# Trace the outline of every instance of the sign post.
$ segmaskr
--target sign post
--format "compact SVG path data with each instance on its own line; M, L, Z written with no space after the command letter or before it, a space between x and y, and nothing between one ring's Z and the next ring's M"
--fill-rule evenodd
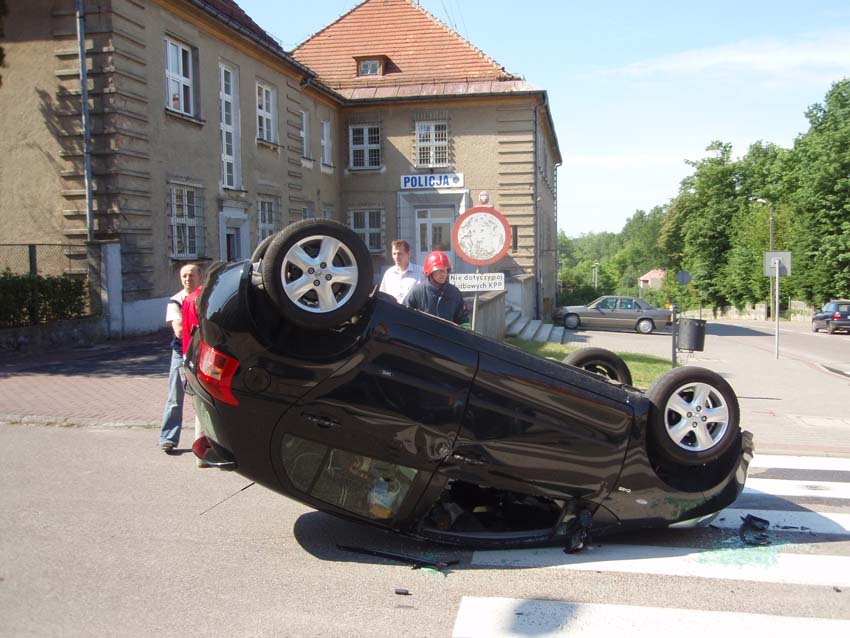
M781 276L787 276L791 274L791 251L769 251L764 253L764 275L768 277L776 277L774 314L775 326L775 358L779 360L779 311L780 289L780 280Z
M471 323L473 332L476 328L477 308L480 291L504 290L504 273L480 273L480 267L492 264L500 260L509 250L511 236L510 227L506 219L501 213L491 206L477 206L469 209L460 215L453 226L452 237L453 249L462 260L477 267L474 274L451 275L451 282L463 291L475 291Z

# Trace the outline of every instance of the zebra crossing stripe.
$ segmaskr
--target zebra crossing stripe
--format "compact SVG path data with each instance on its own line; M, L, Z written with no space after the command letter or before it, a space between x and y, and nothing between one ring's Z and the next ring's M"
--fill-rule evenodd
M653 638L660 636L676 636L686 632L689 638L714 638L725 635L732 636L760 635L781 638L786 636L817 635L825 638L850 635L850 621L845 620L783 616L735 612L726 612L560 601L473 597L466 596L462 598L452 634L453 638L514 638L545 635L550 638L604 638L608 637Z
M756 454L750 464L750 468L779 469L777 468L788 469L825 470L850 472L850 458L799 456L777 455L762 455Z
M718 516L710 525L725 529L737 529L742 524L742 518L749 514L768 520L770 524L770 531L805 532L821 534L850 535L850 513L835 513L804 511L745 509L728 508L721 511Z
M850 483L825 481L809 481L751 478L746 479L743 495L767 494L777 496L810 497L837 499L850 499Z
M501 568L551 568L581 571L634 573L791 584L850 587L850 556L796 554L783 551L780 545L770 545L758 547L725 545L703 549L693 548L634 545L603 544L591 546L575 554L568 554L561 548L479 551L473 553L471 565Z

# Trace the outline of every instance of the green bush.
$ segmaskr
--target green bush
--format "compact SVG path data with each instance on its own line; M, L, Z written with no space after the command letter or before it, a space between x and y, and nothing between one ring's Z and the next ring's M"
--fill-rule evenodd
M86 313L86 290L85 281L68 275L48 276L25 274L16 274L7 269L0 276L0 327L13 327L57 320L81 317Z

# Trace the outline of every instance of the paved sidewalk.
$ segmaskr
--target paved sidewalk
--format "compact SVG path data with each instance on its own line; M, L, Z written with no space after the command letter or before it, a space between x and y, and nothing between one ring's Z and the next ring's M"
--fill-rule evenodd
M167 394L167 382L170 359L169 338L166 332L152 334L85 347L73 348L34 354L6 354L0 368L0 421L15 423L35 423L74 426L103 425L156 428L160 426ZM194 428L194 414L191 401L184 404L184 427Z
M152 335L36 355L7 355L0 367L0 422L54 424L69 426L109 425L113 426L159 428L167 392L167 375L170 356L166 332ZM755 433L757 450L762 453L850 456L850 420L845 407L850 391L850 377L838 374L814 361L785 352L777 362L773 357L772 326L765 322L711 323L704 352L688 356L687 364L712 368L729 380L738 395L742 412L742 427ZM639 335L634 333L582 330L568 333L571 344L603 347L618 351L647 353L669 358L672 350L669 334ZM839 339L829 342L836 352L829 363L833 370L850 370L850 340ZM190 401L184 407L184 426L192 428L194 415Z

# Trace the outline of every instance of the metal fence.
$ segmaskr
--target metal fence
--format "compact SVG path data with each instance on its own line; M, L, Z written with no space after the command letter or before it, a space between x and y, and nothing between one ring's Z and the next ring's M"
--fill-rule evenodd
M65 274L81 274L85 276L85 264L86 246L82 244L10 244L0 244L0 271L8 270L15 274L35 274L45 276L59 276Z
M86 244L19 244L5 243L0 245L0 281L5 299L0 299L0 327L11 327L49 322L55 319L88 316L93 314L88 278L89 272ZM31 279L19 276L36 275ZM69 283L67 276L74 280Z

